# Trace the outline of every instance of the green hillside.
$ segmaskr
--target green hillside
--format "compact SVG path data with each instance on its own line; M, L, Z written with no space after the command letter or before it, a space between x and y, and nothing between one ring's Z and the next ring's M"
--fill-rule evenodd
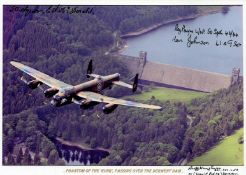
M212 148L212 149L205 153L203 155L192 160L188 165L231 165L229 166L236 165L243 165L243 144L239 144L238 141L239 137L244 135L243 134L243 128L237 130L234 134L224 139L216 146Z

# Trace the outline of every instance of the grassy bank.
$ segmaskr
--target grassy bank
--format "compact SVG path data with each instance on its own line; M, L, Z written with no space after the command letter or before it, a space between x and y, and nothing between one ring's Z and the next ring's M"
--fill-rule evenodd
M242 128L238 130L232 135L227 137L221 141L218 145L214 147L210 150L199 157L196 158L191 161L188 165L243 165L243 144L239 144L238 142L238 138L243 135L243 128Z
M202 97L206 95L206 93L200 92L191 91L185 90L176 89L168 88L156 88L149 91L145 92L142 93L142 94L131 96L130 98L138 100L147 100L153 98L157 99L161 101L168 101L166 100L175 101L188 102L195 98L197 98Z

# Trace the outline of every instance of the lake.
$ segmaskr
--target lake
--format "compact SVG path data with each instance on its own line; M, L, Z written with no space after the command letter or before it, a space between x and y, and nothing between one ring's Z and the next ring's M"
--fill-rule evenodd
M121 54L133 56L138 56L140 50L147 51L147 59L150 61L196 69L230 75L234 66L240 68L242 75L243 61L243 46L241 45L230 47L231 41L233 46L235 41L242 44L243 42L243 32L242 6L235 6L230 8L227 14L222 13L218 13L202 16L192 20L178 22L161 27L155 30L137 37L126 39L127 43L127 47L121 52ZM185 31L192 30L194 33L190 33L192 38L197 37L197 42L203 41L210 43L204 45L198 44L194 44L187 48L187 44L189 33L184 33L178 34L178 31L175 31L175 27L178 23L178 28L182 29L182 26L185 25ZM217 28L217 31L222 30L223 35L218 34L218 37L213 33ZM195 29L196 31L200 30L205 29L204 34L195 34ZM232 31L239 36L230 37L228 33ZM183 42L173 42L175 35L177 39L182 39ZM207 34L212 30L213 34ZM220 46L216 46L216 41L217 43ZM223 45L225 41L227 45ZM224 34L228 32L227 36Z

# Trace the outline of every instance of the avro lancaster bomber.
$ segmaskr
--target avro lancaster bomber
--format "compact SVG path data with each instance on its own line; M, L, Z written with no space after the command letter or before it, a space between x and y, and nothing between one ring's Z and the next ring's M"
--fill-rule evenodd
M134 77L134 81L133 85L128 84L124 82L120 81L120 74L118 73L113 74L105 76L98 75L92 73L92 60L90 60L87 70L87 78L93 77L94 79L74 86L65 83L50 76L18 62L13 61L9 62L15 67L19 69L34 78L33 80L27 81L22 75L21 79L29 88L34 89L38 87L43 84L51 87L43 91L44 95L48 98L52 98L51 104L57 107L72 103L78 104L83 109L88 109L100 103L104 103L106 104L102 109L104 113L108 114L115 110L118 105L122 105L142 108L157 109L161 109L161 107L159 106L152 105L129 101L121 99L114 98L102 95L102 90L107 89L105 88L110 88L114 85L125 86L123 87L130 88L134 93L137 89L138 83L138 74Z

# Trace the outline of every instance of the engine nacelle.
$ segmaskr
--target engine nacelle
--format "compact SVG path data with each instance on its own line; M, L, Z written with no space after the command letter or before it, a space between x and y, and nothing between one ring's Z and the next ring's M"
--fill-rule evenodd
M64 105L72 103L72 98L60 96L58 95L54 95L53 98L50 103L55 106L57 107L64 106Z
M98 104L98 102L96 102L89 100L82 100L80 103L80 108L84 109L88 109L93 107L94 106Z
M38 87L38 86L43 84L41 81L37 80L34 80L27 82L28 87L32 89L34 89Z
M103 112L106 114L108 114L114 111L118 106L119 105L113 104L108 104L103 107Z
M55 95L55 94L59 92L59 90L55 88L50 88L44 91L44 93L45 97L50 98Z

